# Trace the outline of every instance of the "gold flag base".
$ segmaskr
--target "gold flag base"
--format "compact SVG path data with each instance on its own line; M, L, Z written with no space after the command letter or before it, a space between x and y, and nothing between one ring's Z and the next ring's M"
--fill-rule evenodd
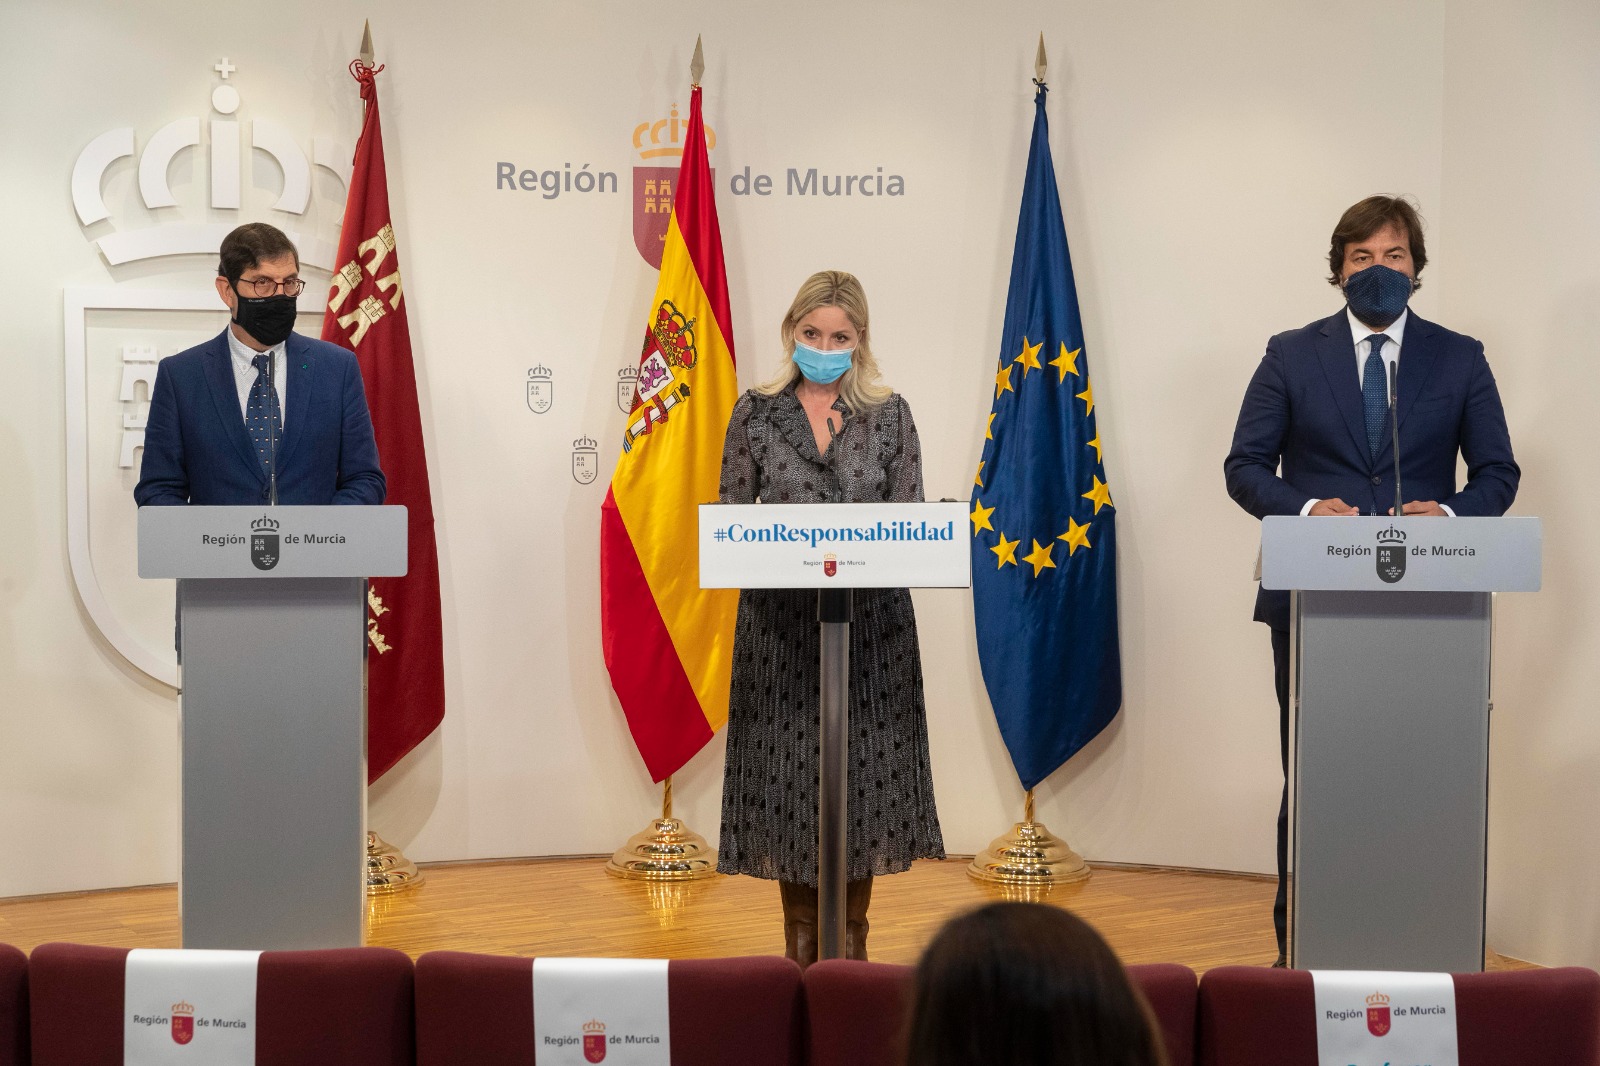
M716 876L717 853L702 836L690 830L678 819L667 815L653 820L649 826L629 839L623 847L616 851L605 867L607 874L624 879L651 881L685 881L706 879Z
M365 892L368 897L388 895L413 888L424 880L422 872L398 849L386 842L374 832L368 830L365 863Z
M1026 821L1015 824L1010 833L997 837L984 852L977 855L967 869L969 876L980 881L1012 885L1044 886L1084 881L1093 873L1081 856L1039 822Z
M647 828L631 837L623 847L616 851L605 867L607 873L618 878L656 882L685 882L716 877L717 853L702 836L690 830L672 815L672 777L670 773L663 781L662 813ZM679 897L673 894L663 895L659 901L652 893L653 906L667 905L670 910Z

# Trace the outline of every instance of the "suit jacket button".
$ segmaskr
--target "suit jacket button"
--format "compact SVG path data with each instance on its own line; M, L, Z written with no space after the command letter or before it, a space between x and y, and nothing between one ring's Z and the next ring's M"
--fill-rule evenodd
M1373 476L1371 479L1371 483L1376 486L1381 484L1381 476Z

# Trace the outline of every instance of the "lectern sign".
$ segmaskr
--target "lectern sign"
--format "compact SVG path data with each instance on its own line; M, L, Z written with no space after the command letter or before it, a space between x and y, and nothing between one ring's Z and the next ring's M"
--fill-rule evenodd
M1542 520L1531 517L1470 518L1426 517L1306 517L1270 516L1262 524L1262 583L1265 588L1335 591L1392 590L1426 592L1467 591L1537 591L1541 583Z
M397 506L347 506L211 507L153 506L139 509L139 575L144 578L180 577L191 578L376 577L403 575L406 571L406 508Z
M970 552L965 532L968 511L964 502L914 503L702 505L699 514L700 574L702 588L806 588L967 587L970 583Z

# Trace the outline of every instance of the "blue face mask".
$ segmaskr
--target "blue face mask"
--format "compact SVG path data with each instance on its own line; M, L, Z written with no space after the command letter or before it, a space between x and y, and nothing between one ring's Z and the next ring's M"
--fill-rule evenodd
M1392 324L1405 310L1414 286L1413 279L1398 271L1380 264L1375 264L1352 274L1345 280L1343 288L1350 310L1359 321L1372 328L1381 330Z
M830 384L842 376L851 367L854 348L824 351L813 348L796 339L793 359L805 378L817 384Z

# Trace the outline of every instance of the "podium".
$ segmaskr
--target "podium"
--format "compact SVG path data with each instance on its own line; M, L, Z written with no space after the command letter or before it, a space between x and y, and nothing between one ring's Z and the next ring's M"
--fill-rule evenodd
M817 588L820 648L818 829L819 833L818 956L823 959L844 957L846 870L845 869L848 746L849 630L853 608L853 588L970 587L970 547L966 534L967 504L944 501L935 503L710 504L699 507L698 544L701 588Z
M404 575L407 565L405 507L328 506L230 507L154 506L138 512L138 569L141 578L177 578L181 757L181 899L182 947L273 950L357 946L363 941L366 759L365 674L367 577Z
M1267 517L1262 524L1262 585L1292 591L1291 679L1289 961L1295 968L1469 972L1483 969L1493 592L1539 590L1542 532L1538 518Z

